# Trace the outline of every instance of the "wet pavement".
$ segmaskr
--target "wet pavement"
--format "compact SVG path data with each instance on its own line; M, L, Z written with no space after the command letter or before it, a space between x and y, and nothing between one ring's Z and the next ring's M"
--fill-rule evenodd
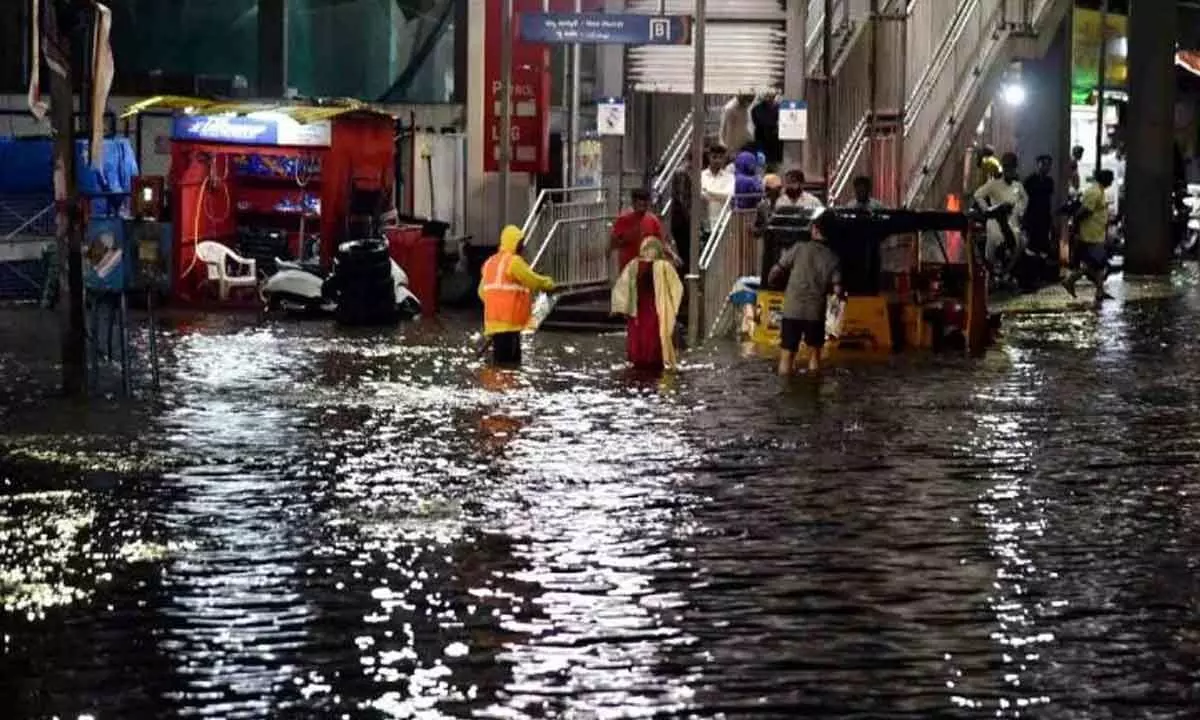
M465 320L375 334L340 332L324 323L262 322L252 317L175 317L164 343L162 393L78 408L46 396L54 376L36 361L53 349L52 325L34 310L0 311L0 713L4 718L427 718L807 717L822 718L1192 718L1200 698L1200 559L1200 290L1185 276L1168 292L1128 292L1099 315L1070 307L1012 316L1002 345L981 360L910 358L838 369L819 384L776 380L768 363L728 345L692 355L680 375L660 380L621 371L621 338L538 335L519 375L489 370L473 359Z

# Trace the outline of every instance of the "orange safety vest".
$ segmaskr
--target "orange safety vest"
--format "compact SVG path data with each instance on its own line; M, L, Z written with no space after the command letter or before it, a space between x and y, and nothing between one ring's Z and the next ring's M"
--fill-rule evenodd
M510 266L515 256L511 253L502 252L494 255L486 261L482 270L484 313L485 325L500 324L523 327L529 322L532 314L532 294L529 288L515 281L510 272Z

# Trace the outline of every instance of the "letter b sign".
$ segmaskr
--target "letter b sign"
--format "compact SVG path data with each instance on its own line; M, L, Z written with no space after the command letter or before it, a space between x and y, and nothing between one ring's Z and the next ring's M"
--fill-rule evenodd
M653 18L649 20L649 35L652 42L669 42L671 38L671 21L667 18Z

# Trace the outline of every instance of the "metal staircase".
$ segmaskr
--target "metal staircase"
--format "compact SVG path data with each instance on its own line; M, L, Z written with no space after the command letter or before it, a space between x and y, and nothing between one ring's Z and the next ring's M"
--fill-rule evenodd
M948 193L957 191L954 173L953 150L962 144L968 132L978 124L1012 61L1043 56L1072 4L1072 0L961 0L946 37L930 60L929 69L910 97L904 125L904 161L900 169L903 204L910 207L939 204Z
M694 115L689 111L681 117L679 127L656 163L651 188L658 214L665 215L671 210L671 180L677 170L684 165L690 154ZM866 0L835 0L833 8L833 55L836 64L843 62L854 40L861 36ZM808 31L806 39L807 76L811 78L819 73L824 49L824 0L808 0ZM710 110L709 117L705 118L707 134L715 133L719 120L718 112Z

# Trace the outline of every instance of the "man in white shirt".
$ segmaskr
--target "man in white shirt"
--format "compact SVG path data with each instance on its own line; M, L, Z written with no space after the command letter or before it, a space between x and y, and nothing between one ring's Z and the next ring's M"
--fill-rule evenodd
M805 176L802 170L792 169L786 172L784 176L784 191L776 203L776 208L785 207L795 207L807 210L814 210L823 209L824 205L818 197L804 190Z
M738 95L729 100L722 110L719 134L720 143L730 152L737 153L754 144L754 134L750 111L754 99L754 95Z
M701 188L702 194L707 203L708 211L706 221L708 230L714 227L721 212L729 197L733 194L735 186L735 173L728 161L727 149L721 145L712 145L708 151L708 166L701 172Z

